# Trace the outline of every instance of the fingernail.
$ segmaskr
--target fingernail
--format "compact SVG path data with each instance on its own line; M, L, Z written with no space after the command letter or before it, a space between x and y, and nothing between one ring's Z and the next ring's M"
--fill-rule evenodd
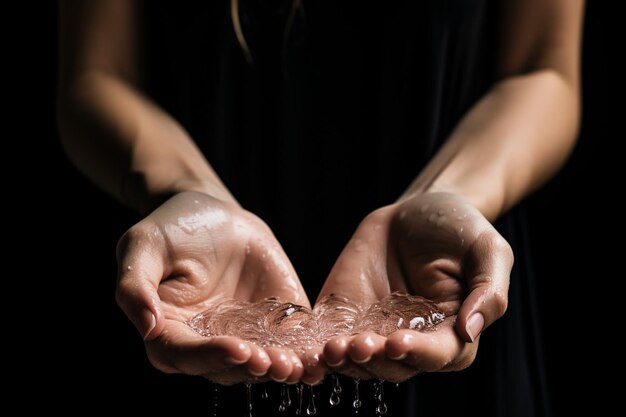
M327 362L327 365L330 367L337 367L341 366L345 363L345 359L341 359L339 362L335 363L331 363Z
M363 364L371 360L372 356L371 355L361 360L359 360L352 358L352 361L358 364Z
M142 335L144 340L146 340L149 336L152 331L156 326L156 318L152 312L148 309L144 309L142 315L144 317L148 317L149 326L148 327L147 331Z
M466 326L466 330L471 339L472 343L478 337L484 326L484 318L481 313L477 312L472 315L468 320Z
M401 354L400 355L395 357L389 356L390 359L395 360L401 360L405 359L408 355L406 352Z

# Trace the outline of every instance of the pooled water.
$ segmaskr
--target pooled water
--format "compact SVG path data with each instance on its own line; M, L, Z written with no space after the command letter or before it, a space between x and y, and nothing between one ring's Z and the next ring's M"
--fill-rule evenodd
M386 336L399 329L428 330L444 320L445 315L434 302L422 297L395 292L365 309L345 297L332 294L323 298L314 309L290 303L285 303L277 298L267 298L253 303L233 300L229 300L217 303L188 321L188 325L195 331L204 336L230 335L252 342L262 347L286 347L300 354L308 347L323 344L333 337L340 335L349 335L370 331Z

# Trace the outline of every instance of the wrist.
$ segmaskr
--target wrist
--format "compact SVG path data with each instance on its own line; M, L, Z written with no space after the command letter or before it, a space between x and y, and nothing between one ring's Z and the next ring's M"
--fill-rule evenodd
M485 189L485 184L477 183L467 180L456 182L449 182L442 178L438 178L426 187L415 190L410 189L403 195L402 199L415 197L422 194L446 193L455 195L466 201L480 211L482 215L491 222L495 221L503 212L503 194L497 190L493 189L488 192Z
M125 201L139 212L144 215L148 214L174 195L185 192L195 192L204 194L221 201L239 207L238 203L226 188L208 179L193 179L187 178L174 181L160 183L158 182L147 183L144 176L136 176L127 181L125 189Z

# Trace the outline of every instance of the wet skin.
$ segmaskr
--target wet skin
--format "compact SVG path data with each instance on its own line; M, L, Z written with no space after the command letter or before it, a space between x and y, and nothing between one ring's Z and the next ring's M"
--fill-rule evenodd
M402 381L420 372L463 369L473 361L478 345L467 332L467 320L485 299L503 300L500 310L505 308L507 281L496 287L490 280L495 276L508 275L512 264L511 249L490 224L473 206L450 194L424 194L375 211L364 220L336 262L319 296L316 308L333 293L364 311L394 291L416 294L435 301L447 318L431 332L403 329L389 333L376 326L328 333L326 338L316 337L304 345L292 346L279 340L294 338L289 332L299 323L306 322L310 304L287 257L267 226L251 213L200 193L186 192L175 196L126 233L119 245L120 282L117 301L139 328L154 315L156 324L146 334L146 349L153 364L162 371L196 374L227 384L244 381L272 379L276 381L318 383L330 369L355 377ZM291 314L274 336L275 344L255 343L244 335L225 331L223 335L202 336L188 326L189 321L208 308L221 303L241 306L272 297L306 307ZM150 311L133 311L133 305L150 305ZM254 309L242 308L251 316L260 313ZM326 327L342 326L342 321L335 320ZM136 285L148 285L146 291L136 291ZM496 317L485 317L485 323L491 323ZM322 315L316 321L333 320Z

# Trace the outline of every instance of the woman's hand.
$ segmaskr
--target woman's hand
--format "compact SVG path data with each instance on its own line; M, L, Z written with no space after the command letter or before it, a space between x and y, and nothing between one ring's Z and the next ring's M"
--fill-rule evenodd
M117 302L145 339L148 357L154 366L165 372L177 372L198 375L229 384L267 375L277 381L297 381L302 377L304 370L301 360L290 349L274 348L263 349L253 344L231 336L203 337L191 330L185 322L204 310L212 303L229 299L252 301L269 297L279 297L286 301L309 306L309 302L293 268L281 247L266 224L252 214L231 203L225 203L202 193L184 192L173 197L125 233L118 246L119 280L117 291Z
M509 279L513 258L510 246L476 208L456 195L443 193L424 193L375 211L362 222L334 266L317 300L331 293L342 295L365 307L381 299L393 291L406 291L435 301L446 314L446 320L432 331L397 330L387 338L372 332L334 337L324 346L324 358L330 367L354 377L402 381L420 372L460 370L470 365L476 355L480 333L506 311Z

